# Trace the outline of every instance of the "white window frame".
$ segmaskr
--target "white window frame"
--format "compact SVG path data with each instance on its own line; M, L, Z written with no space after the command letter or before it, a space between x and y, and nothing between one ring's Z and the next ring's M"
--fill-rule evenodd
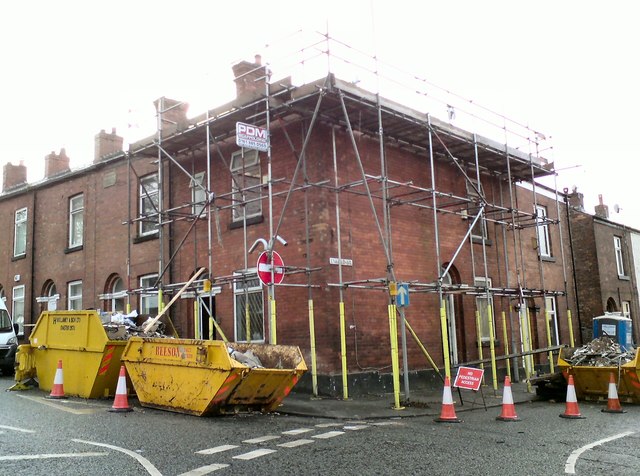
M18 325L18 336L24 336L25 304L25 285L20 285L13 287L12 292L12 314L13 322Z
M67 310L83 310L83 289L82 280L77 280L68 283L67 288Z
M159 310L158 295L158 291L145 292L143 291L140 295L139 306L140 314L144 314L153 317L157 315ZM158 274L147 274L149 275L140 276L139 281L140 288L144 289L153 287L153 286L158 278ZM150 311L155 310L154 313Z
M200 215L200 214L206 205L207 199L207 192L205 188L205 180L206 172L199 172L194 175L190 182L191 183L192 205L192 213L196 216ZM201 217L205 215L204 212Z
M545 308L546 318L549 319L549 328L552 333L552 345L560 345L559 337L558 320L556 299L555 296L545 296Z
M262 215L262 192L261 188L262 180L260 160L258 150L243 149L233 153L231 158L230 169L232 176L231 183L233 204L232 213L232 219L234 222L243 220L243 218L249 218ZM244 202L243 199L243 190L244 192Z
M79 247L83 245L84 224L84 196L82 193L69 198L69 241L68 246L71 248Z
M36 302L40 304L46 304L46 311L53 311L57 310L57 303L60 298L60 296L57 292L56 286L54 282L50 281L50 283L47 287L45 291L44 295L36 298Z
M243 281L236 278L243 275L247 275L247 281L246 294L249 300L250 306L253 305L256 312L251 317L251 343L260 343L265 342L265 331L264 318L265 318L263 289L257 274L257 268L252 268L244 272L233 272L235 278L233 286L234 292L234 330L236 342L247 342L246 336L245 315L245 287ZM259 326L256 331L256 324Z
M26 207L16 210L14 217L14 257L26 256L27 232L28 209Z
M631 318L631 302L629 301L622 301L622 315L627 318Z
M146 236L158 233L157 212L159 208L159 190L158 173L153 173L140 178L139 187L139 236ZM150 214L145 213L146 210L150 210ZM148 186L155 185L155 189Z
M482 342L490 342L490 333L487 324L487 308L488 310L487 300L488 298L488 303L491 308L494 342L496 339L495 312L493 300L493 296L489 293L489 298L486 293L484 293L476 296L476 309L479 313L480 317L480 334ZM492 279L479 276L476 276L474 280L475 286L485 287L487 284L489 289L492 287Z
M551 245L548 222L547 219L547 207L540 205L536 205L536 220L537 224L536 228L539 251L539 255L542 257L551 257Z
M625 272L624 265L622 242L622 238L619 236L614 236L614 247L616 260L617 272L619 277L624 277L626 276Z

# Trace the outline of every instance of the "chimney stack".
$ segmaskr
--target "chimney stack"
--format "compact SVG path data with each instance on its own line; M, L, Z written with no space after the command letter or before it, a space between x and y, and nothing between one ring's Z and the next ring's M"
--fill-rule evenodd
M103 128L95 137L94 160L94 164L112 155L122 152L123 148L123 138L116 134L116 129L112 127L112 132L107 134Z
M59 154L55 154L53 151L45 157L45 179L51 178L56 176L70 171L69 163L69 159L64 148L62 148Z
M599 205L595 205L595 215L602 218L607 219L609 218L609 211L608 206L603 203L603 198L602 194L598 194L599 201Z
M4 166L3 171L3 184L2 193L18 187L27 183L27 170L22 159L19 164L14 166L9 162Z
M569 201L569 205L573 208L579 211L584 211L584 196L582 193L578 192L577 187L574 186L571 194L568 195Z
M235 79L234 80L236 84L237 98L247 95L264 94L268 74L265 66L262 66L261 55L255 55L254 63L246 61L242 61L232 67Z
M161 114L162 122L162 131L169 134L186 129L189 123L187 117L188 103L164 97L162 97L154 101L157 113Z

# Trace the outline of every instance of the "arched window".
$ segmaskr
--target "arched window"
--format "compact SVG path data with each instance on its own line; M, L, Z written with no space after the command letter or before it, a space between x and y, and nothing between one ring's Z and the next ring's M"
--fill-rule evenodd
M618 308L616 302L614 298L609 298L607 301L606 307L606 311L609 312L617 312L618 310Z
M112 274L107 280L105 286L105 293L99 297L104 301L103 308L107 311L125 313L126 311L127 297L127 290L123 280L118 274Z
M57 310L57 304L60 297L57 291L55 283L51 279L47 279L43 285L40 296L36 298L36 302L40 303L40 312Z

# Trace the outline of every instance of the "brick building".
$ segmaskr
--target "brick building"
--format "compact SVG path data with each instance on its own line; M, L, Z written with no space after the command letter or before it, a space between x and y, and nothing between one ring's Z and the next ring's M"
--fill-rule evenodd
M268 70L257 60L235 65L237 99L191 119L186 104L165 98L158 99L159 133L131 145L125 152L115 131L98 133L93 164L72 172L64 150L46 157L46 177L39 183L27 184L25 166L5 164L3 192L0 196L0 239L6 244L0 253L0 292L8 298L26 336L42 308L95 308L108 311L136 309L143 315L154 315L200 267L207 270L173 306L169 313L180 336L225 338L299 345L310 367L315 362L322 392L337 393L346 380L350 386L388 385L391 361L390 305L395 303L394 282L407 283L411 303L401 310L412 330L439 366L460 364L488 356L492 341L497 355L568 343L570 312L575 313L573 277L565 207L560 206L555 192L537 186L534 178L555 173L545 159L468 131L397 102L386 99L331 75L296 87L289 78L271 82ZM261 286L256 271L256 259L262 250L279 252L286 266L286 280L279 286ZM269 131L270 149L264 152L236 146L236 123L256 125ZM411 372L431 369L417 343L409 335L406 351ZM524 359L530 367L548 362L546 352Z
M608 206L604 204L601 195L594 215L584 212L583 195L575 191L569 196L572 252L575 260L577 306L581 337L584 342L591 340L593 335L592 319L607 312L616 312L632 319L634 339L637 343L640 333L637 317L640 311L638 298L639 294L638 285L640 250L640 231L615 222L610 219Z

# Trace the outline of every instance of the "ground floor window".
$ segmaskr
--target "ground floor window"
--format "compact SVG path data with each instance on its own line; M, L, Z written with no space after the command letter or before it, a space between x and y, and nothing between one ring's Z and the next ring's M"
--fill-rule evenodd
M254 268L246 273L239 272L234 274L234 295L235 337L236 341L241 342L254 341L264 341L264 312L262 288Z

